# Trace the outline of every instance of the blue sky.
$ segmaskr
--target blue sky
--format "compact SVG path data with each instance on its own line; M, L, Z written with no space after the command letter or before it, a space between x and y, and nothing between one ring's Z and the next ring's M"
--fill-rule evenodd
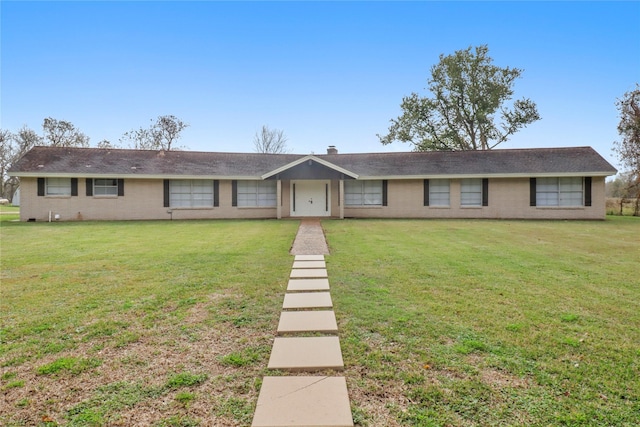
M93 145L104 139L116 142L128 130L147 125L159 115L174 114L189 124L180 143L193 150L251 152L253 135L264 124L284 130L289 139L288 145L295 153L324 153L328 145L336 145L341 152L409 151L412 147L404 143L382 146L375 134L385 134L391 118L399 116L402 97L414 91L424 95L431 66L438 62L438 55L486 43L496 64L525 69L515 86L515 96L535 100L542 118L499 147L508 148L591 145L615 165L619 165L610 147L617 138L615 101L640 81L640 2L144 2L18 2L2 0L1 5L1 128L15 131L25 124L39 132L45 116L70 121L90 137Z

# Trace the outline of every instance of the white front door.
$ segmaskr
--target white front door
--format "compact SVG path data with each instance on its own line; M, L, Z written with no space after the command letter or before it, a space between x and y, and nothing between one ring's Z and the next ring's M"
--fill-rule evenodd
M331 209L330 202L330 181L324 180L298 180L291 182L291 216L300 217L309 217L330 216Z

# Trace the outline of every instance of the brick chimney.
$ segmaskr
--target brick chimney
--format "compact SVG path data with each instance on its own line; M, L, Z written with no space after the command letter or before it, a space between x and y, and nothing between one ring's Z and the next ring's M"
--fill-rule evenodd
M338 150L337 149L334 145L330 145L327 149L327 154L338 154Z

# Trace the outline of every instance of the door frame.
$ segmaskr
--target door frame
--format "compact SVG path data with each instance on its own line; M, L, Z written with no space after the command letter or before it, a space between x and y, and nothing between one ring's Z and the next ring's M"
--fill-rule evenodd
M290 217L320 217L331 216L331 180L292 180L290 184ZM325 210L321 213L315 213L311 215L306 215L308 214L301 215L296 212L296 197L298 195L298 203L302 200L306 199L307 196L300 196L299 187L298 188L298 193L296 195L296 183L302 183L300 182L308 183L312 182L320 184L324 184L324 204Z

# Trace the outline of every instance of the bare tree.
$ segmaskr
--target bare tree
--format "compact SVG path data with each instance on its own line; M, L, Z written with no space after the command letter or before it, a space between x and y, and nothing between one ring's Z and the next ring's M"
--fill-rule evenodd
M6 190L6 185L9 178L6 172L13 163L15 148L12 143L12 135L8 130L0 129L0 193L1 191L0 197L3 198L9 199Z
M23 126L17 133L13 134L6 130L0 130L0 190L2 197L12 201L15 192L19 185L19 180L15 177L8 177L7 172L12 165L16 162L28 151L35 146L43 143L43 139L34 131L26 126Z
M614 149L617 153L622 163L629 168L631 178L628 189L636 188L640 188L640 85L636 83L636 88L632 91L625 93L623 97L617 100L616 105L619 111L620 117L620 121L617 128L622 140L615 142ZM639 191L635 203L634 216L640 215L640 193Z
M152 150L167 150L178 149L174 144L180 137L183 130L190 125L172 115L159 116L154 123L153 121L149 128L142 128L136 129L126 132L120 140L123 143L128 143L130 148Z
M43 126L44 138L50 146L59 147L89 147L89 137L80 131L70 122L62 120L59 120L49 117L44 119Z
M286 144L288 140L283 130L275 129L270 129L267 125L263 125L260 131L256 132L253 139L255 152L259 153L282 154L290 152Z
M107 149L114 148L120 148L115 144L111 143L111 142L105 139L104 139L97 143L97 148Z

